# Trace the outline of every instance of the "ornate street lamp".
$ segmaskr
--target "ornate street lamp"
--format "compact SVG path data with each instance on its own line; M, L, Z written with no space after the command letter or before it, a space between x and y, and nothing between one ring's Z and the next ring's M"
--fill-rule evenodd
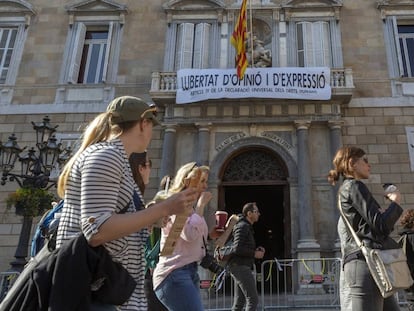
M72 153L70 147L62 148L62 144L58 143L54 134L58 126L51 126L49 117L45 116L42 122L36 124L32 122L34 130L36 131L36 149L32 146L27 152L23 152L27 147L19 148L15 134L11 135L6 143L0 143L0 168L2 172L1 185L5 185L7 181L16 181L21 188L28 188L49 189L56 185L56 179L51 178L51 172L59 166L63 165ZM33 218L33 215L24 215L23 222L15 255L15 260L10 263L13 271L22 271L26 262L27 253ZM15 168L17 159L20 163L20 172L17 174Z

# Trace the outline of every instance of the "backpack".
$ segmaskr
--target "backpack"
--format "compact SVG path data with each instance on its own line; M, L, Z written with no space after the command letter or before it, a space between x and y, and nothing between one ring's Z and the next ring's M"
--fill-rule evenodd
M224 246L219 247L219 246L216 247L214 252L214 256L217 261L224 263L228 261L232 256L234 251L233 246L233 238L231 235L230 237L227 241Z
M30 256L33 257L41 250L45 243L49 243L49 247L51 250L55 249L56 243L57 230L59 223L59 218L54 216L59 213L60 213L62 209L64 204L64 200L63 199L51 209L45 212L37 225L34 235L33 235L31 247Z
M214 251L214 256L217 261L224 263L229 260L233 253L233 236L232 232L235 224L239 221L239 215L233 214L228 220L225 227L226 228L222 235L216 240L216 247Z
M56 247L56 240L59 222L59 217L58 215L61 211L64 205L64 200L62 199L51 209L45 212L38 224L32 239L31 249L30 252L30 256L33 257L42 249L45 244L48 244L49 251L53 251ZM139 199L138 194L134 191L133 197L134 203L138 206ZM128 202L126 206L118 214L124 214L128 208L130 203Z
M151 233L148 238L145 246L145 250L144 254L146 263L146 272L150 269L154 269L159 260L160 246L160 242L161 232L160 228L154 227Z

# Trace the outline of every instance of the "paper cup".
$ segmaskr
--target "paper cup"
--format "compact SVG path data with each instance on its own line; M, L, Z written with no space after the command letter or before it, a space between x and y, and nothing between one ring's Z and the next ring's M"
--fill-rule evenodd
M215 215L216 219L216 228L219 229L224 229L228 218L228 213L224 211L216 211Z

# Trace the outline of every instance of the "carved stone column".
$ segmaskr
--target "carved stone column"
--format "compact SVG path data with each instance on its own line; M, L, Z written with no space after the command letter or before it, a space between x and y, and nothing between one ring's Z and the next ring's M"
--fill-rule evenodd
M297 254L298 258L303 259L305 263L312 264L312 271L307 270L305 265L300 265L298 273L298 281L300 285L298 292L300 294L308 294L312 293L316 294L323 293L322 284L309 284L305 282L301 282L302 278L306 279L311 274L319 274L322 270L322 265L320 261L311 261L307 262L306 260L311 260L315 258L320 258L320 246L315 237L314 222L314 218L312 204L312 182L310 164L310 157L308 136L311 123L310 121L303 121L295 121L297 138L298 170L298 206L299 238L297 242Z
M169 124L171 125L166 125L166 129L164 131L163 149L162 150L161 165L159 179L161 180L166 175L172 176L175 174L174 167L175 163L176 145L176 124Z
M342 136L341 129L343 122L339 120L337 121L329 121L328 124L330 131L330 143L331 159L333 159L337 151L342 145ZM331 204L333 212L333 216L336 225L340 216L339 211L337 207L337 193L339 186L337 183L332 189L332 197ZM335 241L335 257L341 258L340 242L337 230L336 231L336 235L337 237Z
M210 138L210 131L211 123L197 123L195 124L198 128L198 139L197 152L196 161L201 165L209 165L209 160Z
M307 248L320 247L316 242L313 223L312 198L312 185L310 165L310 156L308 142L308 130L310 126L310 121L296 121L298 150L298 187L299 201L298 199L300 218L299 216L300 231L298 244L298 248L303 247Z

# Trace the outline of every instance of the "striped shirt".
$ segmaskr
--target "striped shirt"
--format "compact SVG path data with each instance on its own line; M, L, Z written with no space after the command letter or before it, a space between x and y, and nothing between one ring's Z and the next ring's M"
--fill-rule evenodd
M88 147L76 160L69 175L65 196L65 201L61 216L58 230L57 247L61 246L63 242L77 235L82 232L88 240L99 231L100 226L112 215L121 211L129 204L128 213L135 212L136 208L132 199L134 190L139 194L140 200L144 202L141 194L133 179L131 170L123 144L118 138L111 141L99 143ZM121 263L135 279L137 285L129 301L120 307L121 310L147 310L147 304L144 292L144 271L145 267L144 248L148 234L147 228L122 238L108 242L104 245L114 260Z

